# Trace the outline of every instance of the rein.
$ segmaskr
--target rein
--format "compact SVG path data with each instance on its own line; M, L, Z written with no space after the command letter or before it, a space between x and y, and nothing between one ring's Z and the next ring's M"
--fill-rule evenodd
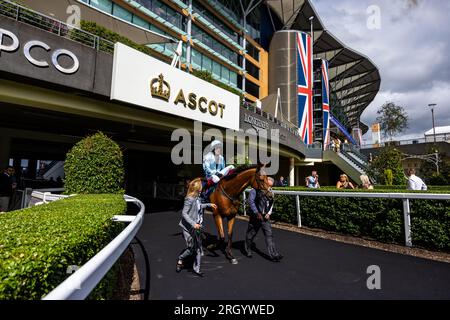
M227 198L233 202L233 204L238 205L240 204L240 202L239 198L236 198L228 194L225 190L222 183L221 182L223 181L220 181L219 184L219 188L222 194ZM257 184L258 187L257 190L263 190L266 196L267 192L263 187L262 189L260 180L256 178L258 171L256 171L255 174L255 180Z

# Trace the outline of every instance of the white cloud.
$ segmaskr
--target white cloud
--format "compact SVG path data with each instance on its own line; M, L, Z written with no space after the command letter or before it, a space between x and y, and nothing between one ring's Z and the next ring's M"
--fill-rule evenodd
M326 27L344 43L350 47L368 56L378 66L382 80L380 93L362 115L362 121L369 125L375 122L377 109L386 101L391 101L404 107L409 114L410 122L410 127L399 139L420 136L431 127L431 113L427 105L432 102L438 104L436 111L436 125L450 125L450 53L450 1L440 0L317 0L312 1ZM381 17L381 29L369 30L366 24L368 17L366 10L371 4L380 7ZM370 140L370 132L365 138Z

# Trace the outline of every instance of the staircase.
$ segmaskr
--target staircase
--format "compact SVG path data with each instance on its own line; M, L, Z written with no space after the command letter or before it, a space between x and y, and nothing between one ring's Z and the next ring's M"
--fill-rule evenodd
M331 150L324 151L323 160L332 162L334 164L346 174L350 177L349 178L359 184L361 175L366 175L367 162L367 158L362 154L354 146L346 145L342 148L341 152L337 153Z

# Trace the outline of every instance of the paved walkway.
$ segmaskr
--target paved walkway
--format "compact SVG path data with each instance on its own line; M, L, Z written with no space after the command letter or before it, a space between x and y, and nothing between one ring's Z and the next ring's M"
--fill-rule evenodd
M286 300L299 299L450 299L450 264L441 263L322 239L278 229L274 229L275 242L284 259L278 263L271 262L264 257L265 247L263 233L257 234L256 245L263 253L254 255L251 259L244 257L241 251L246 229L246 221L236 221L233 253L240 263L235 265L230 264L219 250L216 256L206 250L202 262L202 269L205 273L205 278L198 278L186 269L177 275L175 268L177 256L185 245L178 224L181 213L173 212L147 214L138 236L145 246L150 258L151 285L150 290L150 299L226 300L247 299L282 299ZM381 290L369 290L366 283L369 276L367 267L375 264L381 268ZM206 231L215 236L216 233L212 216L206 215ZM141 256L137 253L138 266L142 269Z

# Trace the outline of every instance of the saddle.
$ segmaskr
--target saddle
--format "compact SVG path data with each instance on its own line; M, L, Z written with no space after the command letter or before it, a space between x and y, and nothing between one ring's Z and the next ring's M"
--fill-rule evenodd
M200 196L202 203L209 203L209 198L212 193L213 193L217 186L212 180L213 179L202 179L202 192Z

